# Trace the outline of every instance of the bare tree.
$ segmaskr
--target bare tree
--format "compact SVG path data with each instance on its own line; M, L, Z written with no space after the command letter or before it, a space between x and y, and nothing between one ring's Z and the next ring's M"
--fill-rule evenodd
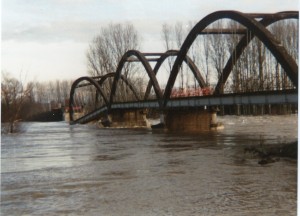
M42 103L45 101L43 101L45 97L45 87L38 82L36 82L35 85L35 92L36 100L38 103Z
M60 86L61 90L61 94L63 102L65 102L67 98L68 100L69 96L69 93L71 88L72 82L72 81L63 80L63 82L62 80Z
M178 22L173 26L167 24L163 24L162 27L161 38L162 36L162 41L166 50L177 49L178 51L181 47L185 38L186 34L186 32L181 22ZM185 67L181 66L180 71L179 82L182 89L184 88L184 80L186 80L186 85L188 85L188 80L189 82L188 76L188 72L186 78L184 75L184 68ZM169 73L172 69L172 65L173 67L175 57L169 57L168 60L168 69Z
M184 31L182 23L178 22L177 22L174 27L175 38L176 44L178 49L180 49L181 46L183 42L185 34L184 35Z
M51 105L52 102L53 105L55 102L56 100L57 102L56 89L54 81L50 81L46 84L47 88L47 92L49 100L48 103L49 101ZM53 107L51 106L51 110Z
M61 88L60 84L61 86L61 82L58 80L57 79L55 84L56 84L55 88L56 87L55 91L56 95L56 101L59 103L63 102L62 101Z
M203 39L203 43L204 55L206 68L204 69L206 69L205 76L206 85L208 86L210 85L210 81L209 77L210 79L209 64L209 52L210 54L209 38L206 36L204 36Z
M27 85L27 88L24 88L24 86L23 82L12 77L8 74L2 73L1 90L2 91L1 96L1 102L2 106L1 119L4 122L8 122L9 124L9 133L13 133L15 128L14 125L16 120L20 118L20 112L26 100L32 91L32 89L33 85Z
M297 63L298 61L298 39L299 41L298 34L298 23L297 21L289 20L283 20L272 25L270 30L276 38L287 50L288 53L294 58ZM290 88L292 85L282 67L281 68L278 61L274 59L275 63L275 85L277 89L281 89Z
M174 27L174 31L176 46L177 44L177 49L181 49L180 48L182 45L183 41L185 34L184 36L184 32L182 24L183 23L177 22ZM184 75L183 66L181 66L180 71L180 86L182 90L184 87Z
M211 56L210 54L211 60L211 61L217 72L217 79L219 79L221 77L224 66L226 60L228 55L228 51L224 43L226 40L225 36L222 34L221 30L224 25L222 22L223 21L217 21L213 26L214 28L219 29L220 29L220 34L214 35L212 35L208 38L210 38L210 50Z
M265 60L265 47L262 43L261 41L256 39L255 41L256 43L258 54L257 59L258 63L259 79L259 84L260 82L259 86L260 90L263 90L264 76L263 64Z
M89 73L94 76L98 76L106 74L111 72L115 72L117 68L119 62L126 51L133 49L138 49L140 42L140 38L138 34L133 25L128 23L124 24L111 24L107 27L101 28L100 32L93 40L90 44L87 54ZM133 71L135 64L126 64L124 75L127 77L129 76L129 69Z
M119 63L124 54L129 50L138 50L140 46L140 37L138 33L132 24L128 23L119 23L117 24L111 24L107 27L103 27L100 29L100 33L96 36L90 44L87 54L89 73L93 76L101 76L112 72L116 72ZM140 64L134 63L124 63L122 74L128 79L133 80L140 75ZM116 92L128 91L125 87L125 90L119 82L117 88L121 88ZM112 86L112 80L110 79L108 84Z
M172 30L172 26L169 25L165 23L162 26L162 30L161 35L162 41L166 50L170 50L174 48L174 40ZM168 60L168 71L170 72L172 69L172 67L174 59L173 57L169 57Z

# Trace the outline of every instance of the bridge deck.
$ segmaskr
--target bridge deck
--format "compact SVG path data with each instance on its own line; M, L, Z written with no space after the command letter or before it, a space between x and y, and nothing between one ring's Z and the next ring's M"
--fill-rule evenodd
M235 105L248 105L271 104L294 104L298 103L298 90L290 90L288 91L282 91L260 92L247 93L233 94L229 94L217 96L202 96L183 98L174 98L169 100L166 109L197 107L210 106ZM132 102L116 103L112 104L111 109L139 109L150 108L159 109L159 104L157 100L147 100L145 101L136 101ZM107 112L107 107L102 107L74 121L73 123L86 123L94 120L98 118L102 113Z

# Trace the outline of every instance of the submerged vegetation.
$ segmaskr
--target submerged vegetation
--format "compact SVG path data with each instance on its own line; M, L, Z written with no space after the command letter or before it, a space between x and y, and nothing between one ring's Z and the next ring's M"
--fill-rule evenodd
M251 153L257 156L259 159L258 163L262 165L275 162L279 160L281 159L279 158L286 158L297 159L298 157L298 140L294 142L284 144L268 145L263 145L261 144L257 146L253 146L245 148L245 153Z

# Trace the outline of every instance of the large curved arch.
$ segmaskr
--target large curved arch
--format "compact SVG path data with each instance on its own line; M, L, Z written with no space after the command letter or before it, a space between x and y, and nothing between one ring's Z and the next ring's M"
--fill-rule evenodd
M184 60L189 67L193 73L201 88L205 87L205 82L200 72L195 64L192 60L187 54L186 56L184 59ZM155 74L156 75L161 66L168 57L173 56L177 56L179 52L178 50L169 50L167 51L161 55L162 56L158 59L153 71ZM149 82L145 93L144 100L148 99L152 86L150 80Z
M84 76L86 77L81 77L74 81L71 87L70 93L69 108L69 113L70 121L71 123L74 119L73 118L73 110L72 106L74 101L74 96L75 90L78 84L83 81L87 81L92 84L92 85L96 87L97 91L99 92L102 97L104 101L106 106L108 107L109 104L107 99L104 94L100 86L97 81L90 77L88 77Z
M221 75L221 79L219 79L214 92L215 95L220 94L223 92L224 86L234 66L240 57L244 50L248 45L254 37L254 35L253 34L249 34L248 30L246 35L242 37L238 44L236 46L226 64ZM286 19L299 19L299 12L297 11L287 11L283 12L279 12L274 14L270 17L266 17L261 20L260 23L264 26L266 27L278 21Z
M298 88L298 67L294 59L288 54L283 46L277 42L270 32L261 24L257 21L246 14L236 11L218 11L208 15L198 22L190 32L186 38L179 52L172 69L163 97L163 107L165 107L170 97L171 91L173 87L179 71L179 69L190 47L196 38L199 32L201 32L209 25L213 22L220 19L227 18L231 19L243 25L252 31L266 46L274 56L281 65L288 75L295 86Z
M125 63L127 59L131 56L136 56L142 64L144 67L149 77L155 92L158 99L159 105L162 106L162 99L163 95L155 75L150 65L146 59L143 55L143 54L136 50L129 50L124 54L119 63L117 68L114 80L112 85L110 97L109 104L110 105L113 103L113 99L115 94L118 80L120 79L122 70ZM110 110L110 106L109 107Z
M137 93L137 91L132 83L127 79L126 78L125 76L121 75L120 74L120 78L123 80L133 93L136 99L139 100L140 100L140 98ZM114 72L106 74L102 76L101 76L99 81L98 82L101 87L102 85L106 79L110 78L111 77L115 77L116 73Z

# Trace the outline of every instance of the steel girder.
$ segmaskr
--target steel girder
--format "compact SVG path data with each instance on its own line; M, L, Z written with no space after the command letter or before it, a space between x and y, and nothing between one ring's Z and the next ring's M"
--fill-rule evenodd
M191 46L199 33L201 33L207 26L216 21L222 19L227 18L235 21L241 24L247 28L257 37L261 40L274 56L281 65L295 86L298 88L298 66L294 59L288 54L286 50L274 37L265 27L265 26L254 18L262 18L269 19L273 16L277 16L274 14L246 14L236 11L218 11L208 15L198 22L190 32L186 38L179 52L172 69L170 75L163 97L163 107L166 107L167 103L170 98L171 92L178 74L179 70L188 51Z
M184 59L184 60L189 67L193 73L201 88L205 87L205 82L199 70L195 64L192 60L187 54ZM157 62L153 70L154 74L156 75L161 66L168 57L173 56L177 56L179 52L178 50L169 50L164 53L158 54L161 55L160 58L158 58ZM150 80L149 82L145 93L144 100L147 100L149 96L152 86Z
M120 79L124 81L125 83L130 89L133 93L135 97L137 100L141 100L137 93L137 91L133 84L124 76L122 75L120 75ZM100 86L102 86L105 80L111 77L115 77L116 75L117 74L113 72L111 73L106 74L100 77L102 78L98 81L98 82Z
M102 86L105 81L106 80L110 77L115 77L115 73L109 73L102 76L92 77L81 77L74 81L71 87L70 94L69 107L69 111L70 121L73 121L73 110L72 106L74 102L74 99L75 89L81 87L93 85L96 89L96 94L98 94L99 93L103 99L106 107L109 107L109 102L102 89ZM133 85L129 80L124 77L126 76L121 75L120 77L131 90L138 101L140 100L140 97L138 95L136 90ZM78 84L83 81L88 81L89 83L81 85Z
M71 87L70 93L69 108L69 113L70 121L71 123L74 119L73 118L73 110L72 106L74 102L74 97L75 89L76 89L78 84L83 81L88 81L91 85L95 86L95 87L102 97L107 107L108 105L108 101L98 82L94 79L90 77L81 77L74 81Z
M176 56L180 52L177 50L170 50L163 53L142 53L136 50L130 50L124 54L120 61L116 72L110 97L110 104L113 103L113 98L115 93L118 80L122 75L121 74L122 69L124 66L125 62L135 62L137 61L142 63L150 79L145 94L144 99L147 99L150 93L151 87L152 89L153 84L157 83L157 87L154 87L155 92L159 102L162 100L163 95L157 80L156 75L159 69L163 63L168 57L172 56ZM191 58L187 55L184 60L189 67L193 73L201 88L205 87L205 82L199 70ZM148 61L155 61L157 62L153 70ZM160 56L159 58L151 59L146 59L145 56ZM137 57L137 59L130 59L131 55ZM160 102L160 107L162 104Z
M132 56L134 56L141 62L145 69L150 79L151 83L153 87L158 100L158 102L161 106L162 102L162 99L163 95L155 75L149 63L145 57L142 53L136 50L129 50L124 54L119 63L116 72L114 80L112 85L108 109L109 111L113 102L115 93L116 91L117 83L121 77L121 73L126 61Z
M246 35L242 37L242 38L237 45L233 51L225 66L221 75L221 79L218 82L215 88L214 94L219 94L223 93L224 87L225 84L234 66L240 57L244 50L254 37L255 35L251 34L251 32L247 31ZM264 17L260 22L263 26L267 27L275 22L286 19L299 19L299 13L295 11L290 11L286 12L281 12L267 16Z

